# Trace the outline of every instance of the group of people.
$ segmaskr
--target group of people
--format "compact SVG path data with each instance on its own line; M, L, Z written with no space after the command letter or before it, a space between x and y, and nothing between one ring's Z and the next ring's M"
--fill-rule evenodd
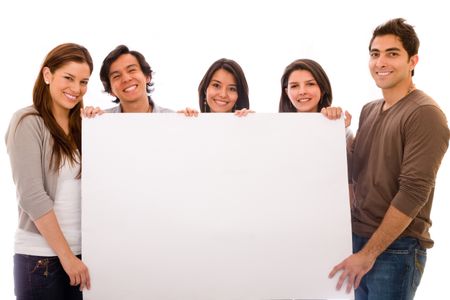
M383 98L366 104L362 110L356 135L347 137L347 145L353 242L353 254L333 268L328 276L333 277L339 272L337 289L345 285L348 293L354 288L356 299L413 299L425 266L426 250L434 245L429 233L431 223L430 215L436 175L443 157L448 147L449 133L446 117L434 100L414 85L412 79L418 59L419 40L412 26L399 18L390 20L375 29L369 44L369 68L376 85L382 90ZM88 267L83 263L81 255L81 116L90 117L103 113L165 113L174 111L156 105L150 95L152 87L152 69L142 54L120 45L108 54L101 67L100 78L106 92L114 96L118 105L105 111L92 107L83 108L83 100L93 68L92 59L87 49L80 45L68 43L57 46L48 53L37 76L33 91L33 104L16 112L12 118L6 137L6 143L17 193L19 220L15 238L14 273L15 293L18 300L37 299L82 299L82 290L91 286ZM343 110L332 106L332 89L326 73L318 63L309 59L298 59L287 66L282 76L279 112L320 112L330 119L340 118ZM251 112L246 78L240 65L231 59L220 59L212 64L198 86L200 112L233 113L241 117ZM195 109L187 108L179 111L190 117L200 113ZM346 126L350 125L351 115L345 111Z

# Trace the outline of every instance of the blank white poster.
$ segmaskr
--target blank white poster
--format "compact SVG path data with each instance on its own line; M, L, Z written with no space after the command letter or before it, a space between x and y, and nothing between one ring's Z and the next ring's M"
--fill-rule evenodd
M180 114L107 114L83 121L82 225L83 235L83 258L90 270L92 288L83 294L86 300L101 299L218 300L285 299L350 299L354 296L335 289L337 278L327 279L331 268L351 253L351 229L348 193L344 125L342 120L331 121L316 113L268 114L251 114L246 117L212 113L190 118Z

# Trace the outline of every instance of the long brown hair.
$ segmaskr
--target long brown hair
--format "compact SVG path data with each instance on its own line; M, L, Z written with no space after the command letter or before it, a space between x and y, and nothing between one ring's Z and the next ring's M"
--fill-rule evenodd
M69 133L66 135L64 131L58 124L52 112L52 99L50 93L49 86L45 83L43 73L43 68L48 67L52 73L66 64L70 62L87 63L90 69L91 75L93 70L93 62L91 56L86 48L77 44L71 43L66 43L58 46L49 52L43 62L34 85L33 92L33 105L36 110L53 137L53 146L50 167L57 171L60 167L64 157L68 158L71 163L79 162L77 150L81 156L81 125L80 108L83 107L83 101L81 101L69 111ZM27 116L25 114L22 119Z

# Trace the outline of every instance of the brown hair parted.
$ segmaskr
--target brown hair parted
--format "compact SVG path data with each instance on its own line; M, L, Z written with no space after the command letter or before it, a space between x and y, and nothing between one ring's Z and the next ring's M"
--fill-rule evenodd
M139 52L134 50L130 50L127 46L123 45L119 45L107 55L103 61L100 71L100 78L104 88L104 92L110 93L112 92L110 80L109 76L111 65L122 55L127 54L131 54L136 58L143 73L151 78L153 72L150 65L146 60L143 54ZM153 82L151 80L147 83L146 90L149 95L152 91ZM113 102L118 103L121 101L117 98Z
M286 90L291 73L297 70L302 70L309 71L317 82L321 92L321 96L320 100L318 104L318 113L323 108L332 105L332 90L330 82L327 75L321 65L315 61L310 59L297 59L290 64L286 67L283 74L281 78L281 93L279 105L279 112L298 112L294 106L287 95Z
M83 101L81 101L70 110L69 115L69 133L66 135L62 128L58 124L52 112L52 100L49 87L44 81L43 70L46 66L53 73L58 69L70 62L83 63L87 63L92 74L93 68L93 62L90 54L86 48L77 44L71 43L65 43L56 47L49 52L43 62L38 74L33 90L33 105L54 139L52 156L50 165L56 172L60 167L62 163L63 157L67 157L70 162L78 162L77 149L81 156L81 123L80 110L83 106ZM22 119L27 116L25 114Z
M217 70L222 69L232 74L236 81L238 96L236 103L231 112L245 108L249 109L250 106L249 101L249 91L248 86L245 75L242 69L238 63L230 59L222 58L213 63L209 68L202 79L200 83L198 88L199 100L199 105L201 112L210 112L210 108L206 102L206 91L209 85L214 74Z
M374 31L371 39L369 45L369 51L371 51L372 44L374 39L379 36L390 35L394 35L398 37L402 44L408 54L408 58L410 58L418 53L420 42L418 37L412 25L406 23L406 20L402 18L395 18L397 19L392 19L376 27ZM412 70L411 74L414 75L414 70Z

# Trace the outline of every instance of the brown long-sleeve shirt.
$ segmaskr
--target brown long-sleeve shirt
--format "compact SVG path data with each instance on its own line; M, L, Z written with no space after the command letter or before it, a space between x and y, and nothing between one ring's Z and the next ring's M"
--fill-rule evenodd
M350 150L349 161L349 176L350 182L353 186L354 200L352 207L352 229L355 234L369 238L379 226L388 208L392 205L405 214L414 219L401 236L408 236L418 238L423 247L430 248L434 245L428 230L431 225L430 214L434 191L435 179L442 159L448 147L449 139L449 131L445 115L431 97L419 90L415 90L406 96L389 109L383 111L384 100L373 101L365 105L361 112L358 131Z

